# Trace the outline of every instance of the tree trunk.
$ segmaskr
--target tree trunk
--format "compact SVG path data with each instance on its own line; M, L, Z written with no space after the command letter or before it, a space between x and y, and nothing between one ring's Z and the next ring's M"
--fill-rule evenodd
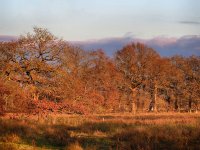
M8 108L8 99L9 98L5 97L5 104L4 111L6 112Z
M39 97L39 94L35 93L33 95L33 99L34 101L38 101Z
M190 96L189 98L188 105L188 110L191 114L192 103L192 100Z
M198 101L196 99L195 104L195 112L198 113Z
M134 114L135 116L136 112L136 108L137 109L135 101L133 99L132 104L132 111L131 109L132 114Z
M175 111L179 111L178 99L176 95L174 103L174 109Z
M154 92L154 112L157 112L157 85L155 83Z
M142 104L143 106L142 101L141 94L141 90L139 89L141 89L140 87L137 91L136 98L136 102L137 112L141 112L143 109L143 107Z
M136 102L136 92L135 94L136 90L137 89L132 89L132 96L131 101L132 99L131 104L131 112L134 114L136 114L137 107Z
M153 94L153 90L151 88L150 95L150 101L149 108L149 112L153 111L154 107L153 108L154 103Z
M151 100L149 106L149 111L157 112L157 86L156 83L153 87L153 89L151 91Z

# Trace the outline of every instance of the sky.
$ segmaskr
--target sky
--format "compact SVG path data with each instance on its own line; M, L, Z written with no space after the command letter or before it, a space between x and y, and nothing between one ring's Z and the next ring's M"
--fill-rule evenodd
M195 37L199 39L200 31L200 0L0 0L0 41L3 36L7 38L17 36L32 31L34 26L46 28L51 32L58 37L68 41L77 41L87 43L92 43L90 41L102 42L108 39L140 39L143 41L161 38L161 39L170 40L175 38L178 40L188 36L193 38ZM198 49L199 45L197 45L196 49ZM93 47L95 48L99 43Z
M150 38L160 36L179 37L185 35L193 35L200 34L200 0L0 0L0 35L19 35L31 31L34 26L37 26L46 28L59 37L61 37L66 40L75 41L94 39L99 39L109 37L132 36L143 38Z

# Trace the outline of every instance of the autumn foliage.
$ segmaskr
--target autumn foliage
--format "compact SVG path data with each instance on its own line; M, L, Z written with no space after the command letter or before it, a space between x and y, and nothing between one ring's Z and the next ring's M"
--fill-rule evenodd
M57 38L47 30L35 27L32 33L22 36L16 41L0 43L0 113L11 112L46 113L54 112L55 113L76 113L80 114L97 113L125 112L152 111L198 111L198 106L200 99L200 56L195 56L186 57L180 56L175 56L166 58L161 56L153 49L141 43L131 43L118 50L113 57L107 57L103 50L85 51L62 40Z

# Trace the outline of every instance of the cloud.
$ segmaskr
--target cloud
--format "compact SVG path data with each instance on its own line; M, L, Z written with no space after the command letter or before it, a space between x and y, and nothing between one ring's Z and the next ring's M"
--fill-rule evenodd
M140 42L145 44L155 49L161 56L165 56L180 55L187 56L196 55L200 56L200 36L196 35L186 35L188 36L183 36L179 38L160 37L156 37L151 39L143 39L132 37L107 38L103 39L87 41L71 42L72 43L78 45L82 48L86 50L88 50L103 49L110 56L111 56L118 50L119 50L125 45L129 43L135 42Z
M94 40L80 41L71 41L69 42L73 44L79 46L85 50L90 50L103 49L106 53L108 56L112 56L114 53L122 48L126 45L133 42L140 42L145 44L153 48L162 56L182 55L185 56L197 55L200 56L200 35L188 35L177 38L161 36L149 39L145 39L137 38L128 33L129 34L125 34L125 36L121 37L107 38ZM16 40L17 38L16 36L12 36L0 35L0 42L3 41L7 41L5 42Z
M200 22L198 21L179 21L179 23L184 24L189 24L196 25L200 25Z
M17 36L12 36L4 35L0 35L0 42L7 42L17 40Z

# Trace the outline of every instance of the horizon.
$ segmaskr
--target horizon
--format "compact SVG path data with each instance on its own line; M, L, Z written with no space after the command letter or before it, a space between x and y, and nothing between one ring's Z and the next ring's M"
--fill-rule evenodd
M200 37L199 35L195 35L191 36L186 35L179 38L161 36L149 39L145 39L133 37L113 37L101 39L92 40L78 41L65 41L75 46L77 46L83 49L84 50L93 50L102 49L109 57L113 57L114 53L121 49L128 44L133 43L138 43L136 42L142 43L152 48L157 51L160 55L166 57L164 56L170 57L175 55L190 56L194 55L199 56L200 56ZM15 40L20 36L1 36L0 34L0 42L2 41L7 42Z

